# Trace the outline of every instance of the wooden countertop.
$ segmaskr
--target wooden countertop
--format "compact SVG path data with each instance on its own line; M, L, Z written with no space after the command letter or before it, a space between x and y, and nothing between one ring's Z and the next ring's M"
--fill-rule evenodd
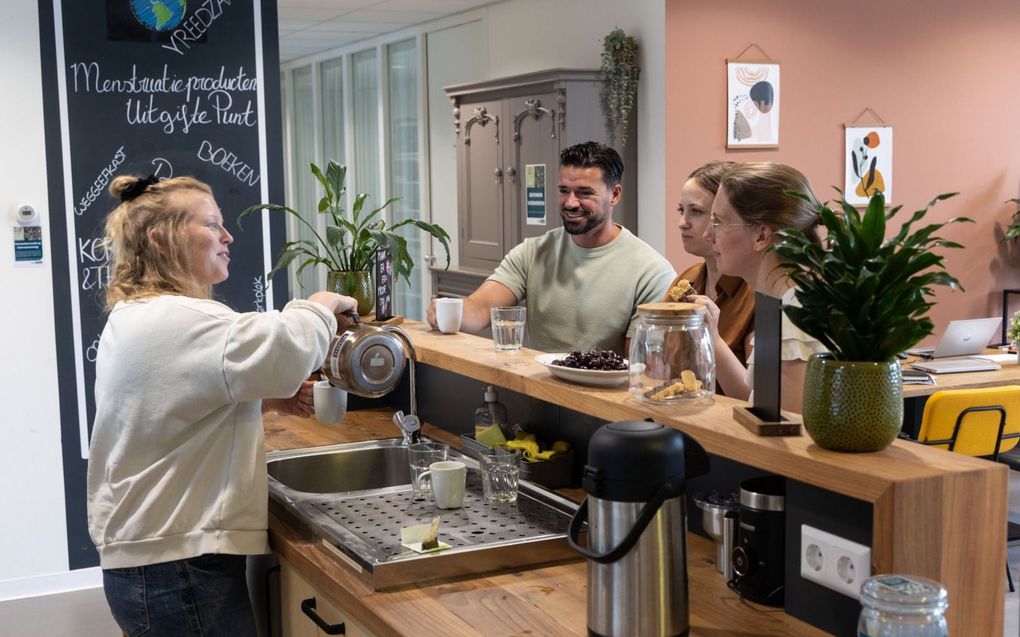
M330 553L316 545L310 537L277 517L270 517L270 532L273 549L374 634L384 637L439 635L446 637L586 636L586 566L583 561L481 577L451 580L419 587L406 587L390 591L374 592ZM782 610L749 603L730 591L714 566L714 543L691 533L688 544L688 566L691 637L803 635L809 637L827 634L785 614ZM313 420L267 414L265 421L267 451L392 437L397 433L388 410L368 410L348 413L341 424L327 427ZM458 437L426 424L424 434L460 447Z
M586 387L560 381L534 360L538 351L496 352L490 340L462 333L448 335L430 330L427 324L411 322L403 326L415 346L418 361L609 421L651 418L692 435L708 452L870 503L873 508L872 549L873 572L917 574L934 579L946 585L952 600L947 614L951 634L1001 634L1005 585L1002 575L1006 541L1007 469L1004 465L899 440L880 452L852 454L821 450L807 435L795 437L757 437L732 419L733 407L747 404L717 395L711 403L687 406L650 404L631 397L625 388ZM939 377L946 387L951 375Z

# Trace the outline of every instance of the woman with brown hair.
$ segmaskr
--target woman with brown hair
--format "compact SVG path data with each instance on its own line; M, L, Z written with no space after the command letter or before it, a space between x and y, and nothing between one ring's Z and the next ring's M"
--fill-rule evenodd
M677 209L679 216L678 226L685 251L705 260L684 270L671 284L664 301L679 301L686 286L688 294L705 295L719 307L718 332L740 362L746 361L754 326L754 291L748 283L738 277L722 274L718 268L712 245L704 237L709 224L713 201L723 176L738 164L730 161L712 161L692 171L682 188Z
M712 244L719 272L741 278L758 291L782 299L783 304L796 304L795 289L778 265L780 257L769 249L773 243L775 230L795 227L820 242L816 228L818 221L816 198L805 176L794 168L774 162L740 164L725 174L713 202L711 219L704 237ZM781 368L783 393L781 408L798 413L802 411L803 379L807 361L811 354L824 350L820 342L798 329L784 314L782 318ZM698 296L694 298L708 307L708 321L715 345L718 384L728 396L747 399L752 391L754 352L749 353L746 367L729 349L719 334L719 308L707 296ZM791 195L790 191L804 194L808 200Z
M115 620L127 635L256 635L245 579L245 555L268 552L267 478L261 412L273 409L304 416L312 412L312 392L304 380L322 363L339 315L356 307L355 299L321 291L304 300L292 300L282 311L238 313L212 299L212 286L227 279L232 239L209 186L188 176L164 180L118 175L108 189L121 202L106 220L106 243L112 269L106 298L109 317L99 342L95 385L96 413L91 442L87 484L89 530L99 552L105 592Z

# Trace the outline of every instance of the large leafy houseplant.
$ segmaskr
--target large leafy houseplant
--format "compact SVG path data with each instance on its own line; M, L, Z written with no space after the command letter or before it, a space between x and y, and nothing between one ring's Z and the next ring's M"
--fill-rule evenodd
M324 173L315 163L310 163L310 170L325 192L318 204L316 213L327 216L324 236L299 212L287 206L276 204L257 204L244 209L237 219L240 227L244 218L263 209L291 215L311 232L315 240L301 239L285 243L278 255L275 265L266 277L270 278L296 260L300 260L298 273L311 266L322 264L331 272L371 272L376 251L387 248L392 258L395 278L403 277L409 284L414 264L407 247L407 238L394 231L405 226L415 226L438 240L446 250L446 268L450 263L449 235L441 226L408 217L389 226L381 213L398 199L392 197L377 208L366 211L365 204L370 195L366 193L359 193L354 197L349 216L343 207L347 167L330 160ZM369 311L359 303L359 312L365 313Z
M618 140L621 147L626 145L629 120L635 104L640 70L638 59L638 43L634 37L626 35L622 29L616 28L604 37L601 58L601 72L604 82L601 93L602 107L606 122L606 128L612 140Z
M942 223L932 223L915 228L934 204L957 193L937 195L925 208L915 212L892 238L885 240L887 226L902 206L886 210L884 195L879 191L871 197L864 214L845 201L841 202L842 216L823 204L818 206L820 222L827 234L824 247L796 229L779 230L773 249L781 258L781 266L795 285L798 305L787 305L783 309L793 324L825 345L830 354L816 355L809 361L804 390L804 426L820 446L837 450L868 451L884 448L894 439L902 424L902 397L900 371L896 356L933 332L933 324L927 313L933 304L934 286L961 287L959 281L945 270L944 256L933 251L938 248L962 248L961 244L938 235L946 225L973 220L959 216Z

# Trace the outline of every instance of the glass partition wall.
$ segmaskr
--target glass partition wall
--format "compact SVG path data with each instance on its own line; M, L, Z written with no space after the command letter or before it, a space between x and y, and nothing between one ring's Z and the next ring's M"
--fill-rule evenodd
M313 161L324 168L330 159L347 164L347 210L358 192L371 193L365 205L371 210L393 196L400 199L385 210L388 225L406 218L424 218L427 214L422 208L424 180L421 136L424 129L420 93L424 90L420 36L318 60L284 70L287 186L287 205L301 212L307 220L324 233L325 221L316 211L321 190L308 169ZM424 321L424 300L428 298L430 247L427 236L415 228L403 231L415 267L409 284L401 279L394 288L394 313ZM297 276L298 261L291 266L292 296L303 297L325 285L326 272L323 267L308 268ZM288 223L288 240L311 238L311 233L298 222Z

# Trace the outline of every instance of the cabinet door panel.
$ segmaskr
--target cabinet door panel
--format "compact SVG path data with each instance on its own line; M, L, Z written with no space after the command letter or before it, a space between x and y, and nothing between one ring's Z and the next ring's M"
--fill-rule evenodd
M503 175L502 146L504 142L501 127L503 123L502 102L498 100L464 104L461 108L461 130L458 140L458 168L461 173L458 196L460 228L460 256L462 264L493 268L501 260L507 248L504 240Z
M542 235L548 230L562 225L558 207L558 176L560 141L562 136L555 92L531 96L508 98L507 103L509 135L506 174L506 182L508 247L512 247L525 238ZM529 198L527 179L529 165L544 167L544 218L533 216L529 218L528 209ZM532 192L530 200L535 214L542 201Z

